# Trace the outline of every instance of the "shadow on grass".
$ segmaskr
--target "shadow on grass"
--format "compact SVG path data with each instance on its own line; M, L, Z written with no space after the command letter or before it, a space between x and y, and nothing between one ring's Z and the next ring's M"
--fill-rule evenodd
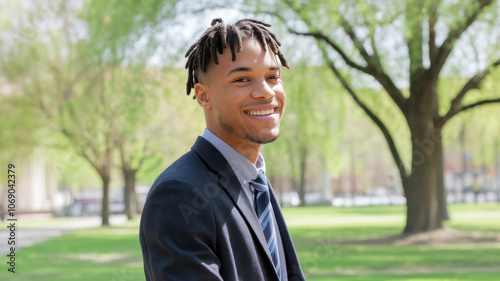
M492 230L490 234L478 233L465 233L451 230L438 233L434 239L413 237L405 241L400 234L405 225L398 222L376 222L342 225L296 226L290 228L299 256L308 280L445 280L497 280L500 273L500 267L497 260L500 255L500 230L497 225L493 226L491 219L476 219L472 222L465 220L455 220L448 225L460 225L465 230ZM397 241L409 242L395 245ZM474 277L474 271L479 274ZM427 243L433 241L437 243Z

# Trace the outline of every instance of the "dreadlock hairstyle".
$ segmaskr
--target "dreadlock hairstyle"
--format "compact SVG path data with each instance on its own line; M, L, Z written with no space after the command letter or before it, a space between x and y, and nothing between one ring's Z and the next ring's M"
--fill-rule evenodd
M188 96L195 84L199 82L199 76L200 72L206 72L211 60L216 64L218 64L217 52L222 55L224 49L229 46L232 56L232 61L236 60L236 44L238 52L242 50L242 39L247 38L256 38L266 52L269 45L270 50L279 57L281 64L285 67L290 68L285 58L279 49L280 43L274 34L266 28L272 26L263 22L251 19L243 19L238 21L234 24L225 25L221 18L214 18L211 24L211 27L206 30L199 40L191 46L184 56L188 58L185 68L188 69L188 78L186 88Z

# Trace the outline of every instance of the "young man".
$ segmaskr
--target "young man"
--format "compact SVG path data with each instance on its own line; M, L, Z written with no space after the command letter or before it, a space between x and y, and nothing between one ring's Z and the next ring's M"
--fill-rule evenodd
M192 281L205 280L292 281L305 280L297 255L272 189L265 176L265 163L260 151L261 145L275 140L278 136L286 99L281 77L280 65L290 68L279 50L280 44L273 33L267 30L270 25L250 19L241 20L232 25L225 25L221 19L214 19L212 25L187 52L189 76L187 86L188 95L194 87L196 101L204 110L206 122L205 132L196 141L191 150L166 169L153 184L143 211L140 228L140 238L147 280L171 280Z

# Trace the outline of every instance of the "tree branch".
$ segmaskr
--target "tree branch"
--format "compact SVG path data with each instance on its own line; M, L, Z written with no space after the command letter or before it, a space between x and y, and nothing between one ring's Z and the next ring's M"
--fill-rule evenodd
M353 28L344 17L340 16L341 20L340 19L340 23L344 30L351 40L356 48L359 52L362 57L364 58L368 65L378 64L380 62L379 61L367 53L366 49L361 41L356 35Z
M407 101L399 89L394 83L391 78L384 70L377 54L377 50L374 41L373 36L371 36L371 42L374 53L371 55L367 52L361 41L356 35L352 26L341 16L341 24L345 32L349 37L366 62L366 66L363 66L353 61L339 45L327 36L319 31L307 19L301 18L301 19L309 28L309 30L315 30L317 31L304 32L300 32L288 27L289 32L294 34L313 37L318 41L323 41L335 50L341 57L348 66L371 76L379 82L389 95L404 115L406 115ZM285 1L288 5L296 14L300 16L300 9L297 9L291 1ZM276 16L281 20L286 23L286 19L276 13L269 13Z
M79 121L78 115L75 111L71 103L67 103L67 108L70 115L70 121L76 122L77 126L65 126L65 119L63 113L63 107L59 108L60 130L75 147L77 153L81 155L86 159L93 165L96 170L99 170L99 166L103 164L102 161L102 155L96 146L91 140L95 140L91 133L85 130L85 128ZM76 134L70 130L72 129L76 130L81 134ZM86 149L87 148L89 149L93 157L93 160L90 154Z
M409 35L406 40L408 51L408 55L410 63L409 71L411 84L415 83L420 75L423 68L423 21L422 16L424 8L423 9L424 4L423 1L415 1L414 3L407 5L406 12L407 13L406 20Z
M353 43L367 63L366 72L365 72L373 77L381 84L392 99L400 109L403 114L406 115L406 111L405 106L406 100L399 90L395 85L392 80L383 69L380 59L376 52L376 47L374 41L373 36L371 36L371 42L374 53L375 54L369 55L362 43L356 35L352 26L341 16L341 24L348 35L351 39Z
M309 36L313 37L318 40L324 41L326 43L336 51L342 58L347 65L357 70L361 71L365 73L369 73L367 68L356 63L349 58L345 52L341 49L339 45L334 42L329 38L325 35L319 32L299 32L289 28L288 30L292 33L298 35Z
M375 32L373 26L370 26L370 44L373 52L372 57L374 57L379 63L380 61L379 53L375 42ZM380 66L380 63L379 64Z
M125 157L125 150L123 141L120 139L121 140L116 142L116 147L118 148L121 162L120 170L125 170L127 169L131 166L130 163L132 161L128 162Z
M437 4L438 3L434 2L431 5L429 15L429 39L428 43L429 49L429 57L431 62L433 62L436 58L438 51L438 49L436 45L436 30L435 30L438 17L437 8Z
M80 147L75 141L75 135L70 132L68 129L62 126L60 130L75 147L75 149L76 153L84 158L93 166L95 170L99 173L100 169L99 163L99 159L95 158L96 159L92 159L85 150Z
M289 28L289 32L299 35L308 36L314 37L316 40L320 40L325 42L337 52L342 58L347 65L355 69L360 71L373 77L382 85L389 95L399 108L403 114L406 114L406 100L402 94L393 82L391 78L384 72L380 65L376 67L374 63L368 67L362 66L352 61L346 54L338 45L325 35L320 32L300 32L290 29Z
M463 99L470 90L475 89L480 89L482 81L484 80L491 71L491 69L498 67L500 64L500 59L491 64L490 66L483 71L479 72L471 78L469 80L462 88L452 101L449 109L447 113L438 120L438 125L442 126L453 117L460 112L464 110L464 106L460 105Z
M139 161L136 167L136 171L140 170L142 166L146 159L153 156L155 154L153 153L147 153L149 147L149 143L148 140L145 140L142 152L142 156Z
M495 98L497 99L489 99L480 101L467 105L463 106L460 111L461 112L469 110L478 106L494 103L500 103L500 98Z
M381 131L383 135L386 140L392 155L400 174L402 179L404 179L408 176L403 162L398 151L394 141L389 131L382 121L371 111L363 101L361 101L356 93L349 84L344 78L335 66L333 62L324 54L325 58L327 61L328 65L338 79L354 100L363 110L368 116L377 126Z
M439 49L435 59L431 61L431 67L435 73L439 73L444 65L452 50L455 44L460 37L477 18L483 9L487 6L492 3L492 0L479 0L478 3L479 4L476 8L465 20L465 21L458 25L455 29L450 31L447 37Z

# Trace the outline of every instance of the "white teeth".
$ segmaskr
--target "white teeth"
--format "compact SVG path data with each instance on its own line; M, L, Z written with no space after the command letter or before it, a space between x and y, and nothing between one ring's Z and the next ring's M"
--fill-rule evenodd
M274 113L274 109L268 109L268 110L252 111L248 111L248 114L256 116L262 115L266 115Z

